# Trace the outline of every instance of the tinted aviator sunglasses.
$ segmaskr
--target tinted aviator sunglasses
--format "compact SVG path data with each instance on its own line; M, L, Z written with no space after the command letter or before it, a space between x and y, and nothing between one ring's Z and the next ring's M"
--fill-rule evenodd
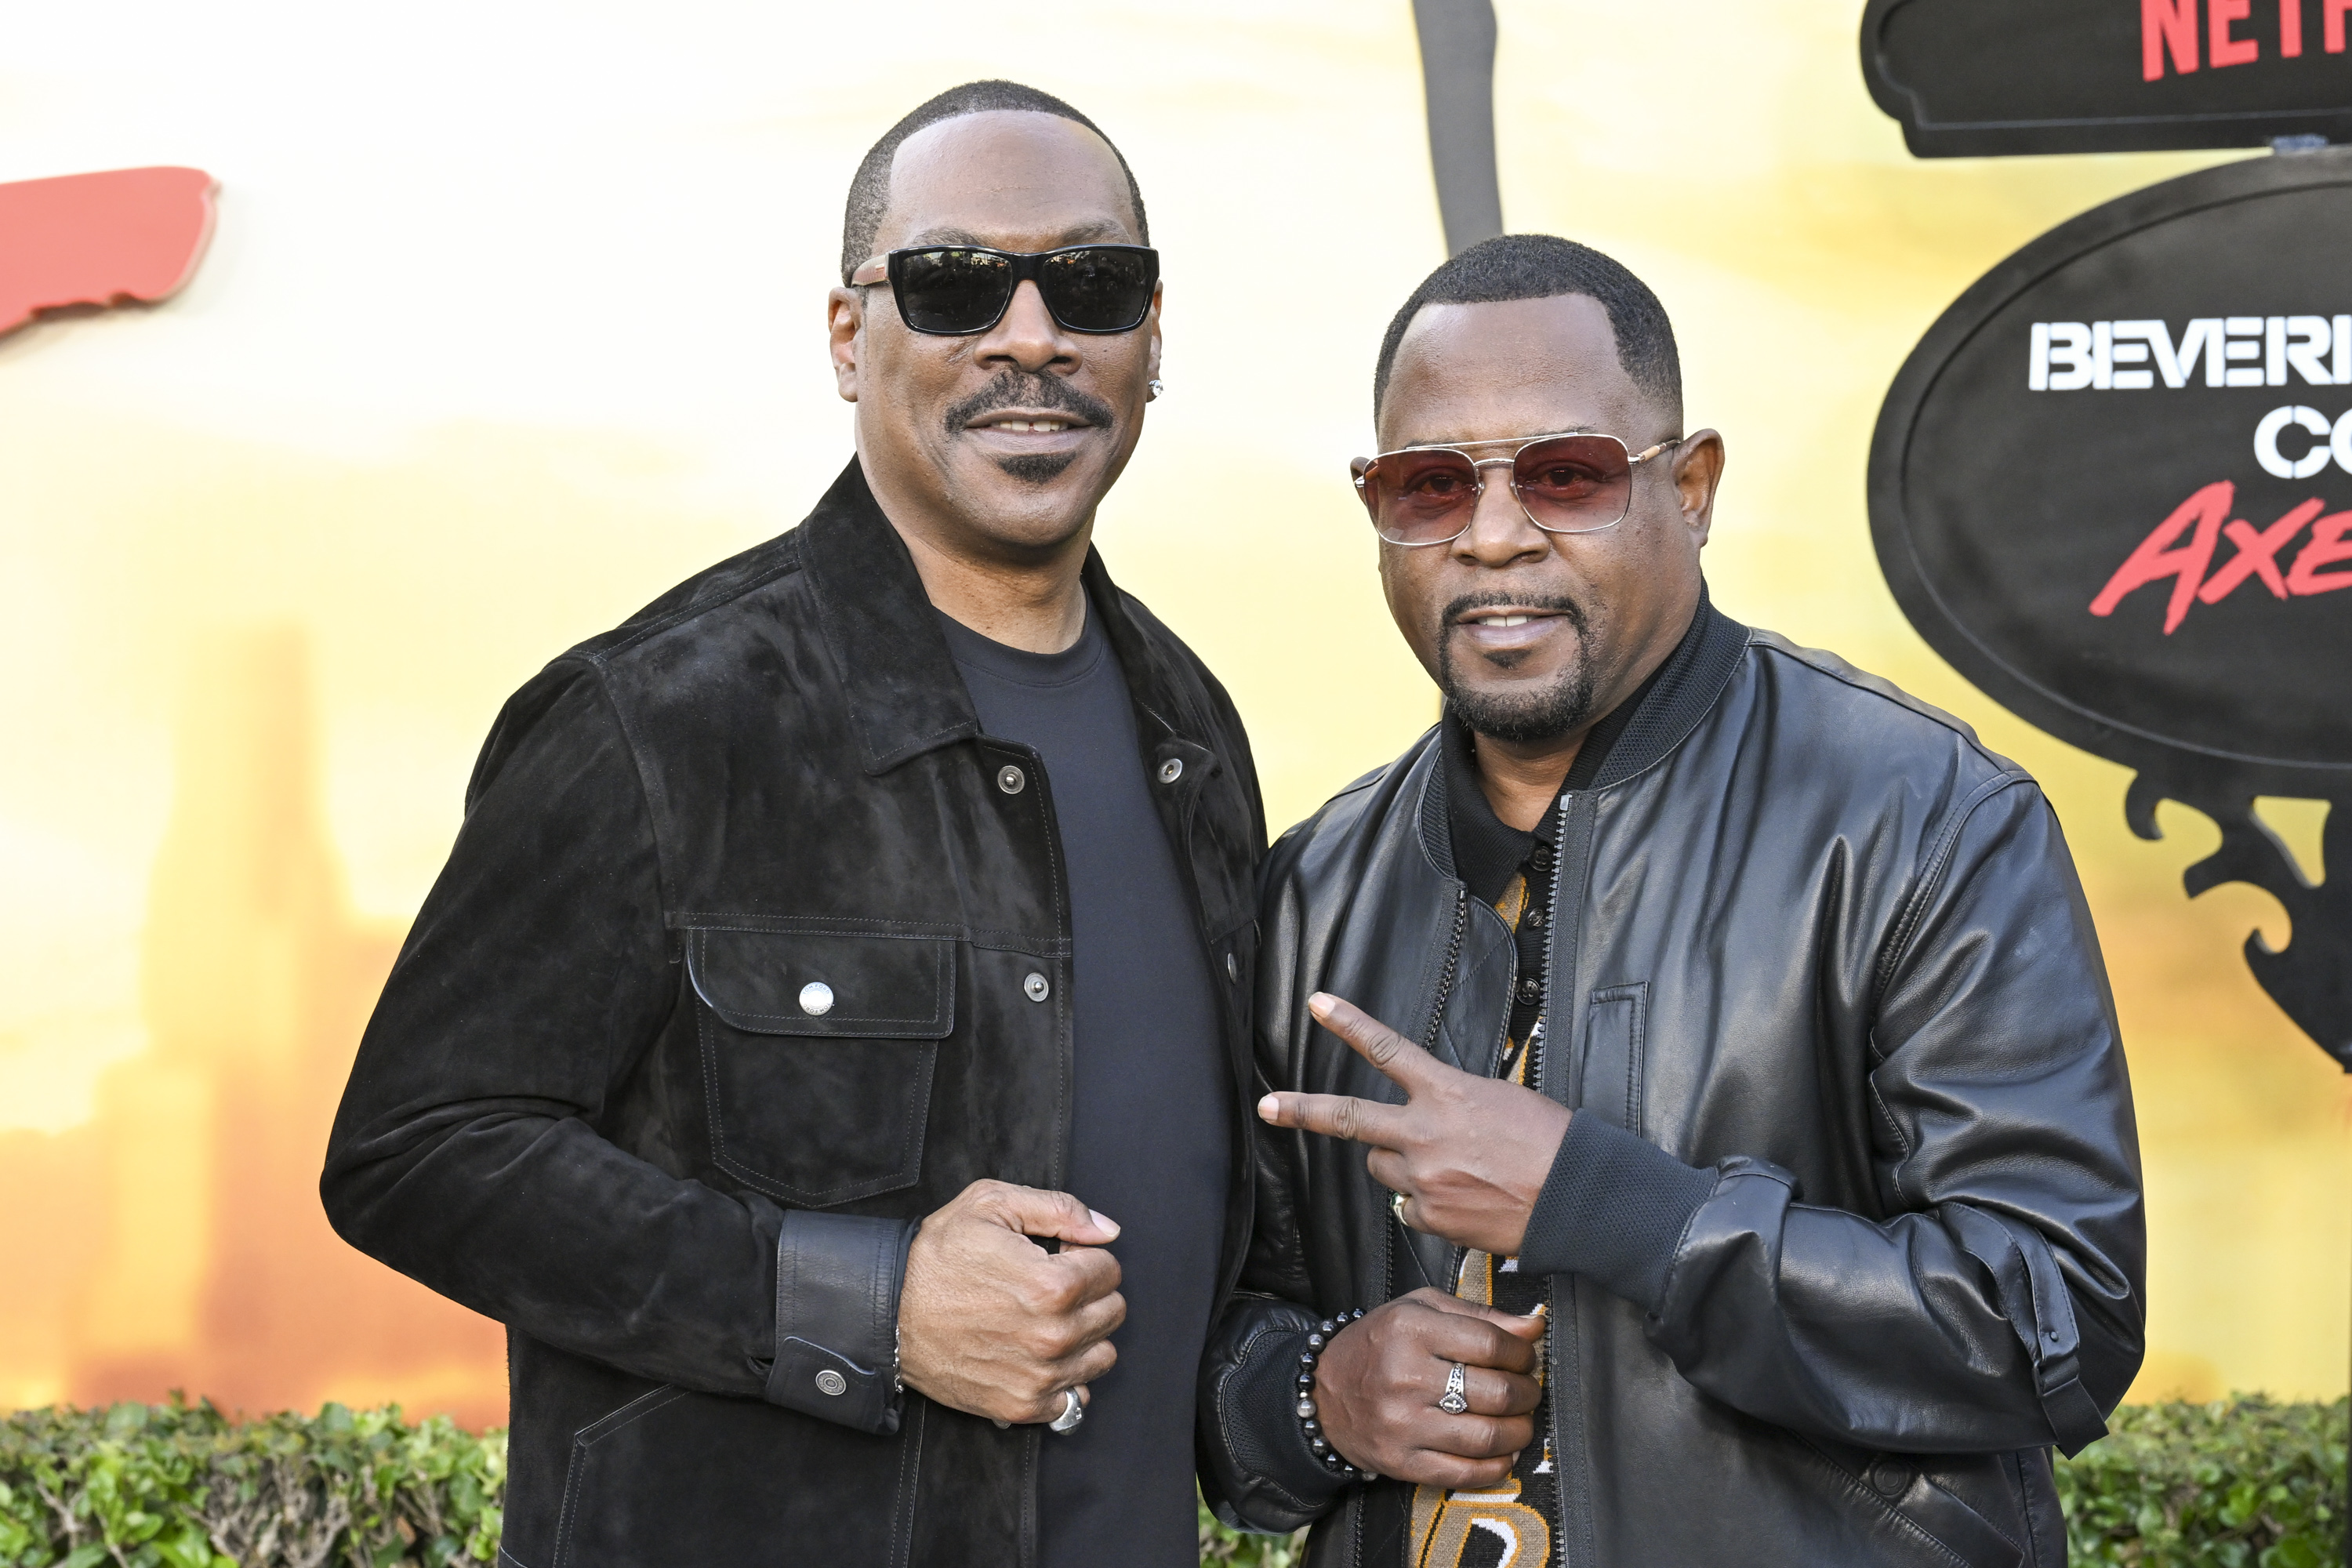
M1356 460L1354 484L1381 539L1408 548L1448 543L1468 531L1486 484L1484 468L1506 467L1513 493L1531 522L1547 532L1565 534L1593 532L1613 528L1630 510L1633 468L1679 446L1684 437L1672 437L1636 454L1613 435L1571 432L1443 446L1412 447ZM1471 449L1510 447L1504 455L1474 458Z
M1121 333L1139 327L1149 311L1159 278L1159 253L1150 247L1126 245L1085 245L1036 253L1016 253L973 246L941 246L901 249L868 260L850 276L852 286L867 286L888 279L901 318L912 331L931 335L967 335L988 331L1003 319L1021 281L1034 280L1052 318L1068 331L1094 334Z

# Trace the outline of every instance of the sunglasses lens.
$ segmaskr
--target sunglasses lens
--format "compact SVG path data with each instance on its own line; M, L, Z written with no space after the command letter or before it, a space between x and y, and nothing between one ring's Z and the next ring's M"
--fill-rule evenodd
M1617 440L1599 436L1566 436L1530 445L1519 453L1513 467L1517 490L1530 517L1540 526L1554 532L1591 531L1608 528L1624 517L1631 498L1631 468L1627 451Z
M1455 537L1466 527L1468 509L1475 504L1478 489L1476 471L1467 457L1451 451L1398 452L1379 458L1365 473L1362 492L1379 533L1391 542L1402 544L1434 543Z
M1148 311L1157 278L1157 255L1146 249L1105 247L1071 250L1050 255L1041 268L1040 289L1049 310L1066 329L1087 332L1121 332L1139 326Z
M1003 258L967 249L947 248L908 253L894 258L893 290L905 324L919 332L958 334L984 331L1001 316L1009 302L1014 285L1013 268Z

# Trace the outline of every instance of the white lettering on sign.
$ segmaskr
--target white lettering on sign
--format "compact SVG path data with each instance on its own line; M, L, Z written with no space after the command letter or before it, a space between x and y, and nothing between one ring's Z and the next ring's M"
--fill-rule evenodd
M2352 474L2352 409L2332 423L2315 409L2299 405L2273 409L2257 425L2253 443L2255 459L2265 472L2279 479L2306 479L2322 471L2332 458L2342 468ZM2311 439L2299 455L2290 458L2282 451L2282 439L2291 426L2305 432ZM2303 444L2291 437L2286 437L2286 445Z
M2030 391L2137 390L2184 387L2200 369L2202 384L2212 387L2273 387L2290 384L2291 374L2312 385L2352 384L2352 314L2198 318L2188 321L2176 340L2166 321L2156 320L2034 322L2030 335L2028 384Z

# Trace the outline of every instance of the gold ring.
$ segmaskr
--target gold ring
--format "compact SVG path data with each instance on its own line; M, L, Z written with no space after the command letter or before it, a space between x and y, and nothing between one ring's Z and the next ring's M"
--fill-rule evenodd
M1403 1211L1409 1197L1403 1193L1394 1193L1391 1197L1390 1204L1391 1212L1401 1225L1407 1224Z

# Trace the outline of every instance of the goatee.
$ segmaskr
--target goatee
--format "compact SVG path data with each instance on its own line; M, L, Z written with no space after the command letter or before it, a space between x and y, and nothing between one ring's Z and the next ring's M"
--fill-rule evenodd
M1437 679L1446 706L1473 731L1507 743L1534 744L1558 740L1588 725L1594 717L1594 683L1589 653L1589 624L1581 606L1564 597L1536 598L1491 593L1464 596L1446 606L1441 620ZM1477 608L1502 605L1554 612L1575 626L1580 645L1576 661L1546 688L1506 693L1471 689L1462 681L1454 662L1455 636L1460 616Z

